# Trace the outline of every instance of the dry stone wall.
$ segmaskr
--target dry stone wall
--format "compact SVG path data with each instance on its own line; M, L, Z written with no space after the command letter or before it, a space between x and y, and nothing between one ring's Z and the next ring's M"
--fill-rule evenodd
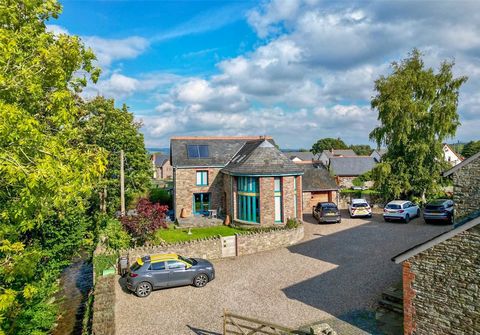
M408 281L406 298L404 302L405 320L405 334L428 335L453 334L480 334L480 226L475 226L413 257L404 263L404 281Z
M480 157L464 166L454 173L453 177L454 183L454 191L455 213L455 221L457 221L479 211L480 197Z

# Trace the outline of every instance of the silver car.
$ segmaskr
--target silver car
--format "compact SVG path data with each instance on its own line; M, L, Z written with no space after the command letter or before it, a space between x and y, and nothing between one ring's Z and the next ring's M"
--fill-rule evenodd
M383 215L385 221L398 220L402 220L407 224L411 218L418 217L420 216L420 210L419 206L409 201L399 200L389 202L384 208Z
M130 267L130 271L127 275L127 288L139 297L146 297L155 289L187 285L193 285L197 287L202 287L215 278L215 271L212 263L207 260L196 258L189 258L174 254L160 254L158 255L145 256L139 259Z

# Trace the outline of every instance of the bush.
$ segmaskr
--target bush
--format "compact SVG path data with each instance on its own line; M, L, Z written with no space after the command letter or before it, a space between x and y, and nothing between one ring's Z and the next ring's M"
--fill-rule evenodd
M107 248L113 250L117 250L127 248L129 247L131 242L131 238L129 234L123 229L122 224L118 220L111 218L107 218L104 222L104 227L99 234L102 235L106 238L104 243Z
M300 220L299 220L295 218L291 218L287 219L286 227L289 229L293 229L298 227L301 223Z
M172 197L169 191L165 189L161 188L151 188L149 194L149 198L150 202L155 203L159 203L160 205L164 205L169 207L170 209L172 206Z

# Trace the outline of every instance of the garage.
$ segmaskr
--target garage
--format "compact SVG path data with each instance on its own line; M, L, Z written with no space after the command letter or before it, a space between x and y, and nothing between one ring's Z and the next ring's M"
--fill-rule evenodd
M311 213L313 207L319 202L333 202L337 203L338 186L333 178L322 164L313 164L301 164L304 168L304 174L302 178L303 202L303 209L304 213Z

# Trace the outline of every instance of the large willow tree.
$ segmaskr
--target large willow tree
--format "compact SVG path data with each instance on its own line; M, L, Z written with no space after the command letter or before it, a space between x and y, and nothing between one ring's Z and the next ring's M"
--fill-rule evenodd
M88 217L85 213L93 187L105 170L105 153L101 148L82 143L77 126L80 115L78 105L80 101L77 96L88 79L97 80L100 71L92 65L94 54L84 47L78 38L62 34L57 36L46 31L45 21L60 14L60 6L53 0L3 0L0 4L0 334L41 334L49 332L56 318L56 313L52 298L59 272L85 240L88 222Z
M371 107L377 111L380 124L370 134L370 138L376 142L378 146L386 146L388 151L373 171L373 175L377 189L381 191L387 199L406 197L425 201L426 197L437 194L441 183L441 174L447 167L443 156L442 145L446 138L453 137L460 123L457 111L459 92L460 87L468 79L464 77L453 78L452 70L454 62L443 61L437 73L431 68L425 68L421 53L415 48L405 60L392 63L392 72L388 77L381 76L375 83L376 94L371 101Z

